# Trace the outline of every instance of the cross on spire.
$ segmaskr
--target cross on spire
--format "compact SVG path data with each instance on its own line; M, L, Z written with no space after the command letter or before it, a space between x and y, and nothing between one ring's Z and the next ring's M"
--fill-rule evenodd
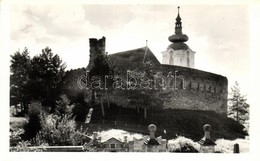
M178 5L178 13L176 19L175 27L175 31L176 33L176 29L180 31L180 34L182 32L181 29L182 29L182 25L181 18L179 12L180 7Z

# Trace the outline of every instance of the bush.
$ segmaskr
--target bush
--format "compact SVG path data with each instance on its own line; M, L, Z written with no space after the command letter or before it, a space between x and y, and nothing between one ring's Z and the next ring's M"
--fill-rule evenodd
M30 112L32 117L30 118L33 118L37 116L37 118L36 122L40 124L36 127L40 127L40 131L39 129L32 132L36 132L36 133L31 143L35 146L39 146L45 144L45 145L56 146L80 145L82 145L91 140L84 134L87 132L82 129L77 129L76 124L76 123L73 116L72 118L72 111L74 107L74 104L70 105L70 101L65 95L61 95L60 100L56 101L56 108L54 114L49 114L45 112L36 110L34 112ZM39 107L37 103L36 105L33 106ZM34 108L32 109L36 109L38 108Z
M21 136L24 132L25 131L21 128L18 129L14 131L10 131L9 135L10 141L10 146L16 146L21 140L22 139Z
M199 144L195 142L194 142L190 139L186 138L182 136L179 136L175 139L169 140L168 143L169 152L185 152L194 153L198 152L199 146Z
M12 147L10 148L10 152L40 152L43 150L39 149L33 148L28 147L32 144L28 141L22 141L18 143L16 147Z
M40 102L32 102L30 107L29 108L28 115L29 119L28 120L28 124L25 124L24 129L25 131L23 140L29 140L33 138L34 138L41 128L40 117L40 115L43 111L43 107Z
M10 117L10 127L9 136L10 142L10 146L15 146L21 141L24 134L24 130L23 128L28 122L26 118L22 117Z
M68 115L64 115L63 117L52 114L50 115L45 114L41 115L41 124L42 128L33 140L33 143L36 145L46 144L46 143L51 146L59 146L78 145L82 145L90 140L85 134L87 132L82 129L82 128L78 130L76 128L76 124L73 118L72 118Z
M91 139L92 138L90 138L85 135L86 131L81 127L80 129L75 131L73 135L71 137L72 145L84 145L84 144L89 142Z
M62 118L65 114L69 115L72 114L72 111L74 107L74 104L70 105L70 101L67 97L66 95L61 95L60 98L60 100L56 101L55 115L56 113L58 116L62 116Z
M74 108L73 111L73 116L75 116L75 121L81 123L85 122L87 115L89 111L89 107L90 108L88 104L86 103L77 103Z

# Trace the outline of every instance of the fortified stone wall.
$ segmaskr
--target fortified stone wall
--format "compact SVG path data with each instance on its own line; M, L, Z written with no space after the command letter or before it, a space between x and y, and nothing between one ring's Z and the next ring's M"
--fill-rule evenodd
M212 73L190 68L178 66L170 65L158 64L155 68L162 76L166 77L172 72L172 80L169 85L175 88L166 88L166 90L158 90L159 93L155 94L156 99L161 99L164 101L162 107L165 109L169 108L172 109L202 110L210 111L214 111L221 114L227 114L227 108L228 86L228 81L226 77ZM105 54L105 39L104 37L101 39L90 39L90 62L88 68L93 62L94 57L98 54ZM138 67L144 66L142 62L137 65L131 62L124 62L126 63L121 65L119 61L117 64L113 64L119 69L121 69L121 74L125 77L127 72L126 70L130 68L139 69L142 69ZM120 101L119 97L123 97L121 100L127 100L127 95L123 91L122 95L116 97L116 99Z
M176 85L177 89L167 89L168 94L171 96L169 99L164 102L164 108L178 109L199 110L215 111L215 112L223 114L227 114L227 108L228 86L228 81L226 77L219 75L207 72L189 68L177 66L165 65L161 65L161 71L163 71L163 75L167 75L168 72L176 73L177 78L176 81Z

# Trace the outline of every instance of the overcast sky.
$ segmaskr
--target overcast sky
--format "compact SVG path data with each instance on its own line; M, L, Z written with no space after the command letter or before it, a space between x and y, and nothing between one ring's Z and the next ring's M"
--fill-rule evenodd
M55 54L59 54L60 56L67 65L67 69L75 69L87 66L89 57L89 38L100 38L103 36L107 37L106 49L109 54L121 51L144 47L148 39L148 46L153 52L160 62L162 59L161 52L165 50L170 43L167 38L174 33L175 21L177 14L177 5L82 5L78 4L72 5L18 5L10 5L10 22L11 54L18 50L22 50L27 46L32 56L41 53L41 49L49 46ZM233 85L236 79L245 91L249 70L249 19L248 6L244 5L180 5L180 15L182 19L183 32L189 36L189 40L187 43L192 50L196 52L195 57L195 68L202 70L219 74L228 77L229 81L229 85Z

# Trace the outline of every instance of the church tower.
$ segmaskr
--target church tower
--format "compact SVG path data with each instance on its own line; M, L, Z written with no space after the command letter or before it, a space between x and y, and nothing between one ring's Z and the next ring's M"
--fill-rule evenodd
M179 12L179 8L181 7L178 7L178 14L176 18L175 27L175 34L171 35L168 39L173 44L170 44L166 50L162 52L162 64L172 65L181 66L187 67L194 68L194 60L195 52L191 50L187 44L183 42L189 41L188 40L188 36L187 35L182 33L182 25L181 18Z

